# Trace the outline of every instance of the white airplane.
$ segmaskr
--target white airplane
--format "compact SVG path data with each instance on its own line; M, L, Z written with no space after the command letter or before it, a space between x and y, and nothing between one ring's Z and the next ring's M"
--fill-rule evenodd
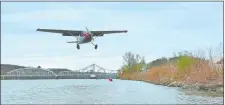
M83 44L91 42L95 47L96 50L98 46L96 43L96 45L93 43L94 39L93 37L102 36L105 34L120 33L127 33L127 30L118 30L102 31L89 31L86 27L86 31L76 30L66 30L50 29L39 29L39 27L36 31L48 32L55 33L59 33L63 35L61 36L73 36L77 38L77 41L71 41L66 43L77 43L77 49L81 49L80 48L79 44Z

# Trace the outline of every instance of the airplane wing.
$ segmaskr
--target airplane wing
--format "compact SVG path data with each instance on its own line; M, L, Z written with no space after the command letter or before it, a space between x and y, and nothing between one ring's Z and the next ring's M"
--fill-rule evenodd
M105 34L120 33L127 33L127 30L114 30L110 31L91 31L91 33L95 34L92 36L103 36Z
M79 36L79 34L83 31L77 30L65 30L51 29L39 29L39 27L36 31L48 32L53 33L60 33L64 36Z

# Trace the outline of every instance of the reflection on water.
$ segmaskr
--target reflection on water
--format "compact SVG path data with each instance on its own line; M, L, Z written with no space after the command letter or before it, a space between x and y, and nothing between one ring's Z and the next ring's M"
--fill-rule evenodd
M2 90L1 91L1 96L2 104L29 104L33 103L38 104L183 104L193 104L198 103L204 104L208 103L209 104L218 103L223 104L223 97L214 97L198 95L187 95L186 92L182 91L178 88L172 87L168 87L157 85L152 84L139 81L115 80L112 83L107 80L90 80L84 79L86 80L5 80L1 81Z

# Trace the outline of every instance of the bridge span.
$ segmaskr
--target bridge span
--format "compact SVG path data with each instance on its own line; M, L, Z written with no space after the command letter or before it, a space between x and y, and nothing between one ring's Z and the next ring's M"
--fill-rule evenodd
M56 68L50 68L46 69L40 68L24 68L16 69L6 73L3 75L1 75L1 80L16 79L89 79L93 78L98 79L106 79L111 78L116 79L118 76L118 70L112 70L106 69L98 65L94 64L93 64L79 70L75 70L61 69L60 70Z

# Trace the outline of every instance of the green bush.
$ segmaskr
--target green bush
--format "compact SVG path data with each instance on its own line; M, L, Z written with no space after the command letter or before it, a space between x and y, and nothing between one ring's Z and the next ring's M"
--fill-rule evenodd
M196 63L196 61L193 57L189 56L182 56L178 57L177 65L179 70L181 71L185 71L183 72L187 71L188 68L192 66Z

